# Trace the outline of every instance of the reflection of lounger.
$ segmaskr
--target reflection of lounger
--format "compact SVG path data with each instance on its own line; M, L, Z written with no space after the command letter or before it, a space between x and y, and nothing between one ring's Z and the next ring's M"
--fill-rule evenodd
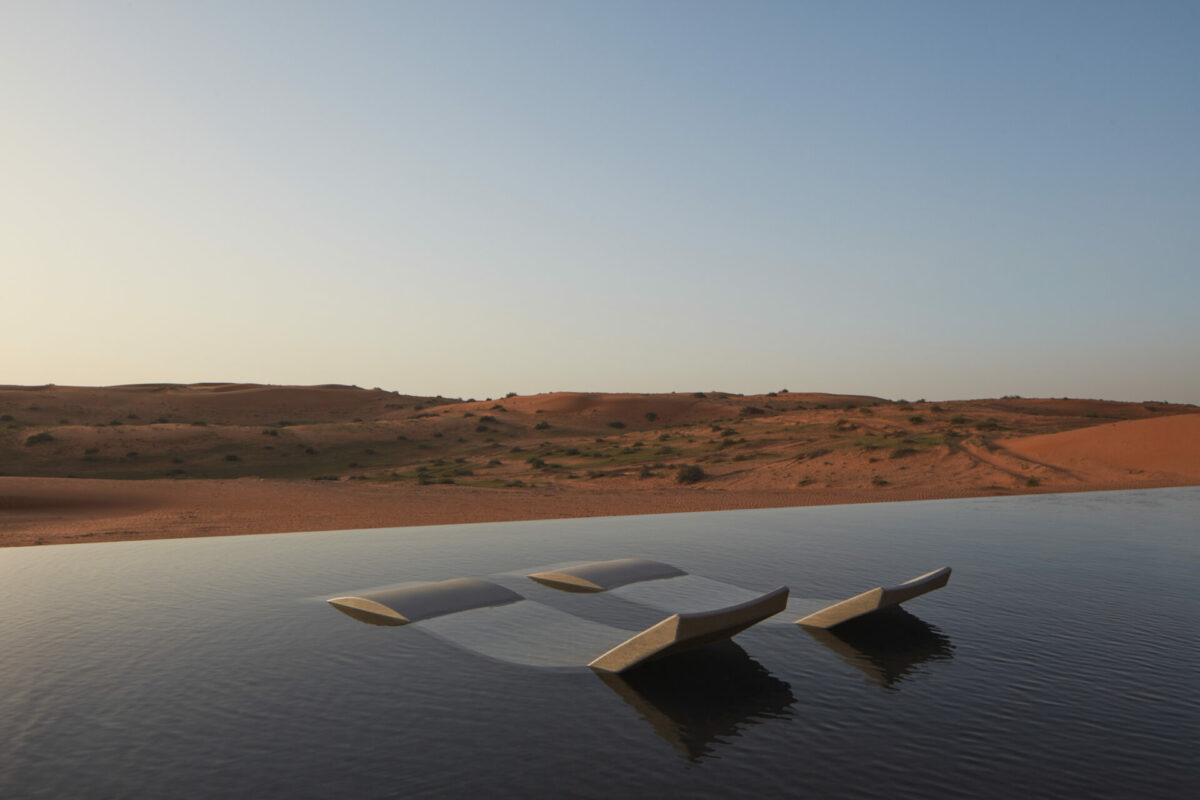
M578 618L553 608L525 600L521 595L497 584L475 579L456 579L328 600L331 605L358 620L381 625L416 624L433 634L482 653L518 663L551 666L569 666L575 653L589 651L590 666L598 671L620 672L648 660L729 637L785 608L788 593L786 586L737 605L697 612L676 614L631 637L630 632Z
M828 628L875 611L894 606L916 597L945 586L948 581L951 571L951 567L944 567L893 587L878 587L820 610L796 621L798 625L814 628Z

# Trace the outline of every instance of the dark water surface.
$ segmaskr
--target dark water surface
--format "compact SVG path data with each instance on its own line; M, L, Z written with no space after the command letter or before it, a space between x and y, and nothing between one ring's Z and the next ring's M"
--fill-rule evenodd
M188 797L695 796L1014 797L1184 797L1200 791L1200 488L1162 490L83 545L0 549L0 797ZM728 644L658 662L625 679L565 666L589 645L557 630L531 660L560 666L530 666L464 649L426 630L364 625L328 607L325 598L403 582L472 576L494 579L541 603L605 626L637 630L665 613L618 597L559 594L519 577L527 569L557 562L625 557L657 558L709 578L763 591L786 583L796 599L840 598L950 564L955 569L948 587L913 601L891 617L818 636L789 624L760 624ZM497 628L461 633L483 652L504 654L506 641L531 634Z

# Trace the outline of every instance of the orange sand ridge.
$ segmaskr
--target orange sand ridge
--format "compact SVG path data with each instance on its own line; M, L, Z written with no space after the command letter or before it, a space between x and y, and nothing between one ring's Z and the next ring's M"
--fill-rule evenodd
M0 546L658 513L1200 484L1200 417L1195 406L1068 399L1020 399L892 402L875 397L781 392L754 396L704 392L662 395L561 393L470 401L412 396L346 386L288 387L234 384L150 385L115 387L0 387ZM678 472L689 465L703 469L696 483L678 483Z

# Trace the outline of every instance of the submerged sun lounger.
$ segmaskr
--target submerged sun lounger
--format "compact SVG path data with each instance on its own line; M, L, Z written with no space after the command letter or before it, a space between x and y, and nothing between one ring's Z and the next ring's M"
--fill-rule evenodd
M632 583L685 576L686 572L663 562L634 558L626 558L608 561L587 563L551 571L533 573L527 576L536 582L561 590L575 592L603 592Z
M951 567L944 567L893 587L878 587L813 613L796 621L797 625L809 628L827 629L864 615L897 605L947 585L951 571Z
M508 604L524 600L521 595L497 584L477 579L461 578L404 587L357 596L338 597L327 600L331 605L362 621L383 625L403 625L448 614L474 609Z
M780 611L787 605L788 588L784 586L747 602L704 611L675 614L631 637L615 628L607 628L525 599L519 594L500 585L477 579L455 579L414 585L360 595L332 598L328 602L340 611L361 621L379 625L404 625L424 622L428 625L440 626L443 619L494 609L500 622L502 609L520 603L539 610L539 619L549 624L579 628L603 628L616 636L603 645L607 650L587 665L600 672L622 672L644 662L686 649L728 638ZM526 629L511 632L531 642L537 639L538 631Z

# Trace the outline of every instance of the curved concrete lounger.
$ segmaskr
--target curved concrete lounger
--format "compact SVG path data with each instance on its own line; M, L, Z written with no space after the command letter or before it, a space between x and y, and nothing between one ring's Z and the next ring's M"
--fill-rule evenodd
M823 609L796 621L796 624L804 627L826 629L872 612L897 605L946 585L951 573L951 567L943 567L893 587L878 587Z
M524 608L545 610L540 616L555 614L555 620L538 619L542 623L515 631L533 648L539 647L537 630L544 624L571 625L571 629L589 626L604 628L610 649L588 665L601 672L621 672L643 662L681 650L728 638L783 609L787 603L788 589L782 587L748 602L709 611L674 615L623 641L628 632L595 624L533 602L502 586L484 580L463 578L409 586L361 595L332 598L328 602L340 611L360 621L378 625L403 625L425 621L457 614L526 602ZM516 618L500 616L501 623L521 618L520 613ZM473 616L463 613L454 620ZM508 610L497 610L503 616ZM611 641L621 641L612 647Z
M409 586L362 595L331 598L328 603L359 620L385 625L402 625L448 614L474 609L507 604L523 600L521 595L497 584L477 579L461 578Z
M558 589L571 592L603 592L632 583L684 576L689 573L662 562L635 558L626 558L608 561L593 562L556 570L529 574L528 577L536 582Z
M754 600L725 608L685 614L675 614L622 643L592 661L589 665L592 669L602 672L622 672L647 661L713 642L729 638L759 622L782 611L786 606L789 591L787 587L780 587Z

